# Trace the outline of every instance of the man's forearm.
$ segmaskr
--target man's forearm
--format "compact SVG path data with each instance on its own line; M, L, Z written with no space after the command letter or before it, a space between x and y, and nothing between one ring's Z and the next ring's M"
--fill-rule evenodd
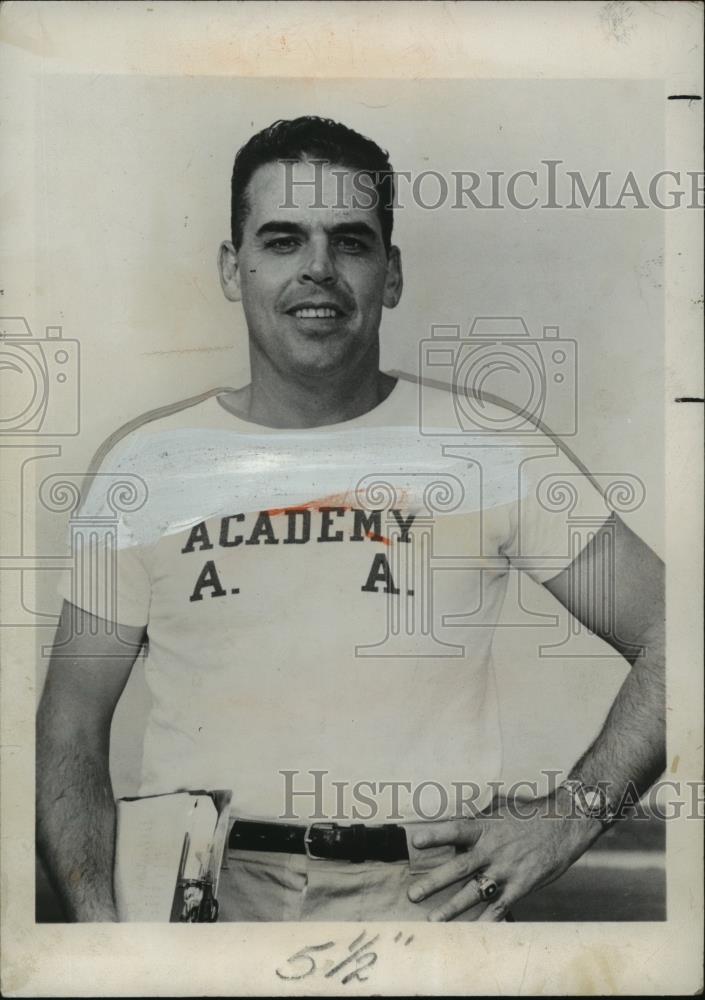
M37 762L37 843L48 874L61 897L70 919L76 921L116 921L117 917L113 893L116 811L108 765L108 754L104 739L85 732L72 732L69 738L42 734L40 716Z
M661 626L653 628L643 640L644 655L636 659L615 700L599 735L572 769L570 776L578 778L587 785L604 788L613 807L618 806L627 791L635 790L638 795L642 795L666 768L665 702L665 651L664 630Z

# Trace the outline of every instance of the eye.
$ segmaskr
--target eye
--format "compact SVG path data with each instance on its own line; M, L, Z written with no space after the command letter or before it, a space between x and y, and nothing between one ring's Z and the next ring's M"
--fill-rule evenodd
M268 241L265 243L265 247L279 253L285 253L290 252L298 247L299 242L296 236L282 236Z
M365 243L355 237L346 235L341 235L336 238L334 242L337 249L341 250L346 253L360 253L366 249Z

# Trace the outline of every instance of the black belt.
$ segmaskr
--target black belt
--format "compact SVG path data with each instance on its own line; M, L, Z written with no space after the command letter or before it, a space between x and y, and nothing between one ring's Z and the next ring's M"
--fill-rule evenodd
M330 823L315 822L308 826L239 820L235 822L230 832L228 844L231 849L304 854L313 859L342 860L353 862L374 861L391 862L409 859L405 829L395 824L372 826L357 824L346 826Z

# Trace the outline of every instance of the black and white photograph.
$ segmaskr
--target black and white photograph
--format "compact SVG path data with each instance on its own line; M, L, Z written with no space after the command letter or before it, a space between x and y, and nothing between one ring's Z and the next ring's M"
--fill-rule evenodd
M657 3L157 3L32 3L0 7L5 115L3 274L0 302L3 645L3 990L8 996L147 995L616 995L697 992L702 972L702 208L702 5Z

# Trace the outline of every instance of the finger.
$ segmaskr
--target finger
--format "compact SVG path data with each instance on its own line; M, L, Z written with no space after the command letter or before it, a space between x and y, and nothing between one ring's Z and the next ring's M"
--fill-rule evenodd
M441 865L414 881L408 892L408 896L412 901L417 902L438 891L470 875L482 865L482 859L477 856L473 852L469 852Z
M479 838L482 832L482 827L480 822L476 820L465 819L463 820L447 821L425 825L422 830L412 833L412 845L418 848L425 848L443 845L454 845L462 847L473 846Z
M429 913L427 920L434 922L448 921L476 906L484 901L476 881L472 879L461 890Z
M509 898L504 895L491 901L487 906L478 919L479 922L499 922L504 921L510 908L510 903Z

